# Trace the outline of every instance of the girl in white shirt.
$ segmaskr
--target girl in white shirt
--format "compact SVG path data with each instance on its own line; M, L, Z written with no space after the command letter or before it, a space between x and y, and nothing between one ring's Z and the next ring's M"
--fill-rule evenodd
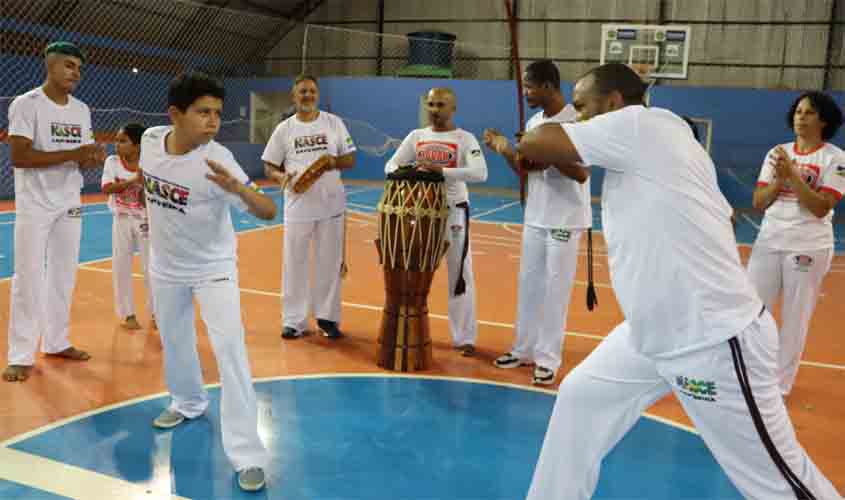
M149 245L148 234L149 227L143 191L143 180L139 166L141 137L146 129L142 124L130 123L121 128L116 136L115 146L117 154L108 157L105 162L102 180L102 191L110 196L108 204L114 216L112 228L113 282L115 306L118 317L122 319L122 326L133 331L142 328L135 315L132 282L132 263L133 251L136 246L139 251L146 290L146 309L151 313L153 329L156 327L151 288L149 283L148 268Z

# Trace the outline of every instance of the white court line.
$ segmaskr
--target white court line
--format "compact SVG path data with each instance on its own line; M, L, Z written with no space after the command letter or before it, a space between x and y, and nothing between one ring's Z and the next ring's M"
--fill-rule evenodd
M111 273L111 269L102 269L88 266L88 265L109 261L113 259L110 257L85 262L79 266L82 269L100 272L106 272ZM802 365L840 370L845 370L845 365L830 364L807 361L801 361ZM237 234L254 232L283 227L283 224L273 224L245 230L238 231ZM574 332L565 332L566 335L570 336L595 339L600 340L605 337L597 335ZM513 324L490 322L479 319L477 323L492 326L513 329ZM489 221L478 221L476 222L499 225L506 230L515 234L521 234L521 232L517 232L509 227L510 223L504 223ZM349 307L376 310L380 311L381 307L342 302L342 304ZM242 292L263 295L271 295L276 297L280 297L280 293L267 292L257 290L241 289ZM593 285L598 288L612 288L611 284L599 283ZM587 286L586 282L575 279L574 284L581 286ZM439 319L448 319L447 316L431 314L429 316ZM0 282L11 280L11 277L0 278ZM142 278L142 276L133 274L133 277L137 277ZM593 231L600 233L600 231Z
M382 189L383 188L369 187L363 187L361 188L351 189L345 192L346 196L348 196L366 192L375 191Z
M239 288L242 293L278 298L282 298L280 292L277 292L246 288ZM845 371L845 365L841 365L808 361L801 361L800 364L807 366ZM383 310L383 306L378 306L342 301L342 305L350 308L367 310L379 312ZM606 336L570 331L566 331L564 335L600 341ZM478 324L495 327L510 329L514 329L515 325L511 323L506 323L481 320L477 320ZM108 269L85 266L80 266L80 269L85 270L103 273L111 273L112 269ZM429 317L440 320L448 321L448 316L434 313L429 313ZM611 289L612 285L601 283L594 283L595 288L604 288ZM578 280L574 280L574 284L581 286L586 286L587 282ZM142 279L143 275L137 273L133 273L132 277L138 279Z
M508 236L501 236L482 234L477 233L479 232L474 232L473 235L475 237L481 237L487 239L491 239L514 243L520 243L522 238L516 238Z
M490 214L498 212L520 203L520 201L516 201L507 203L497 208L485 211L481 213L473 215L471 219L476 219Z
M9 448L14 444L89 417L136 404L165 397L168 393L157 393L105 406L54 422L19 435L0 443L0 463L5 464L0 470L0 478L33 488L69 498L91 500L119 498L136 499L159 499L188 500L167 491L156 491L146 485L135 484L85 469ZM274 376L254 379L253 383L257 385L271 382L324 379L403 379L457 382L539 393L552 397L556 395L556 390L503 382L439 375L430 375L375 372L371 373L342 373ZM644 411L640 416L697 436L695 428ZM207 389L220 388L219 382L203 386ZM169 490L170 482L165 480L162 485Z
M82 215L84 216L108 214L111 214L111 210L96 210L98 211L84 212ZM0 222L0 225L14 225L16 221L16 219L15 219L8 221Z
M112 273L112 268L102 268L90 266L84 264L79 266L79 269L89 271L104 273ZM262 295L267 295L280 297L280 293L265 291L241 288L241 292ZM593 284L597 288L601 288L612 289L612 284L596 282ZM588 282L579 280L573 280L573 284L579 286L587 286ZM143 279L143 275L138 273L133 273L131 278L138 279ZM477 320L482 324L489 324L493 326L504 326L504 324L498 324ZM353 307L360 306L359 304L355 304L343 302L341 303ZM575 336L584 336L588 334L579 334L571 333ZM474 255L485 255L475 252L473 252ZM448 319L445 315L441 319ZM257 228L249 231L254 231L261 228ZM381 306L376 309L381 310Z
M504 230L513 234L517 234L521 236L522 232L521 230L517 231L517 230L511 228L510 225L514 223L502 223L501 226ZM521 223L520 226L521 228Z
M97 259L89 261L86 261L78 266L81 269L84 265L93 264L104 262L113 260L112 259L112 257L107 257L105 258ZM7 276L9 277L4 277L0 278L0 283L4 282L11 281L12 277L13 276Z
M474 244L505 247L508 248L520 248L522 244L512 243L507 243L495 241L489 241L482 238L476 238L471 236L471 240L472 240Z
M483 385L497 386L547 394L553 396L557 394L556 390L497 381L442 375L432 375L390 372L337 372L339 373L322 374L284 375L256 378L252 379L255 384L286 380L299 380L345 378L406 378L428 380L438 380L457 381ZM64 418L10 438L0 443L0 450L79 420L132 405L168 396L166 391L134 398L90 410L71 417ZM693 428L652 414L644 411L643 416L692 433L698 434ZM220 382L203 385L207 389L220 388Z
M375 211L376 207L370 205L355 203L347 202L347 206L362 209L366 209ZM363 212L366 213L368 212Z
M761 226L757 224L750 216L745 213L741 213L742 217L748 222L756 229L759 231Z
M87 500L92 499L169 499L188 500L183 497L169 493L170 483L165 484L169 491L156 491L145 485L136 484L104 474L9 448L0 448L0 461L3 465L0 469L0 479L27 486L35 489L70 498Z

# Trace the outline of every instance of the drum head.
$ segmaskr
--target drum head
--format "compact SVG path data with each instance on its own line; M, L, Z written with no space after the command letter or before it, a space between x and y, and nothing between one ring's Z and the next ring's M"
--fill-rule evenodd
M437 182L444 182L444 178L442 174L433 172L427 172L421 171L409 166L407 167L403 166L391 173L387 174L386 179L391 180L405 180L414 181Z

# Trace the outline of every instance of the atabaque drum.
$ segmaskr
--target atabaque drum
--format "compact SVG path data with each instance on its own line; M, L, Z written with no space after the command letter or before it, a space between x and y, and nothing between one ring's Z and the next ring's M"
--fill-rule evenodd
M448 242L445 237L449 212L444 179L441 174L420 171L407 166L387 175L383 196L376 207L379 214L378 238L375 242L383 270L386 296L378 340L378 365L388 370L413 371L428 369L433 359L427 301L434 274L448 247Z

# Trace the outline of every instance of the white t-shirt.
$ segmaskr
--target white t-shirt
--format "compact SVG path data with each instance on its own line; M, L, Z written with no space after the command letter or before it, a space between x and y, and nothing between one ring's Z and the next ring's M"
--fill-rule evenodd
M801 251L810 251L833 248L834 242L832 221L834 214L832 209L822 218L817 217L799 203L797 196L786 182L774 202L767 208L755 245L776 250ZM834 145L826 143L814 151L803 154L797 153L795 142L781 145L791 159L795 160L803 178L814 191L832 193L838 201L845 192L845 152ZM772 160L774 148L768 153L761 169L757 185L764 186L774 181L776 175Z
M34 150L45 152L72 150L86 144L94 143L89 106L70 95L67 105L59 105L46 96L42 88L38 87L15 98L9 106L9 136L20 136L30 139ZM53 213L81 206L80 194L84 180L76 162L67 162L44 168L14 168L16 210L21 213Z
M448 203L455 204L468 201L468 191L465 182L484 182L487 178L487 166L482 150L474 135L460 128L444 132L434 132L430 126L426 128L414 130L405 138L385 167L385 172L389 173L404 165L420 162L430 163L442 167L446 185Z
M164 280L185 283L194 283L231 275L236 272L237 244L229 209L231 205L245 212L248 208L239 196L227 192L205 177L211 171L205 160L209 159L220 163L239 181L247 183L248 178L229 150L213 140L183 155L171 155L166 152L165 139L172 129L169 125L149 128L143 135L140 164L143 174L150 229L150 269L152 276Z
M592 214L589 179L582 184L561 174L556 168L551 167L544 170L529 172L527 176L524 221L526 225L549 229L584 229L592 227ZM574 122L576 117L573 105L566 105L559 113L547 118L542 110L530 118L526 125L526 130L530 130L545 123L555 122L560 123Z
M113 193L109 195L108 205L113 214L118 215L125 215L138 218L146 218L146 210L143 197L143 184L134 184L119 193ZM116 182L124 182L133 178L138 175L139 170L130 170L128 166L116 155L111 155L105 160L101 184L102 188Z
M710 157L693 136L686 122L668 110L637 105L597 116L585 122L563 125L584 163L606 168L602 199L603 223L613 287L631 330L632 346L646 356L668 358L719 344L740 333L760 314L762 305L741 263L730 219L732 209L718 187L715 168Z
M343 213L346 206L345 192L341 179L341 172L336 169L326 171L305 193L297 194L292 191L292 187L301 174L315 161L325 154L337 157L349 154L356 150L354 143L342 120L335 115L321 110L318 117L310 122L303 122L295 115L281 122L273 132L266 146L262 156L263 161L279 166L283 165L287 173L296 174L285 191L284 217L287 222L309 222L333 217Z

